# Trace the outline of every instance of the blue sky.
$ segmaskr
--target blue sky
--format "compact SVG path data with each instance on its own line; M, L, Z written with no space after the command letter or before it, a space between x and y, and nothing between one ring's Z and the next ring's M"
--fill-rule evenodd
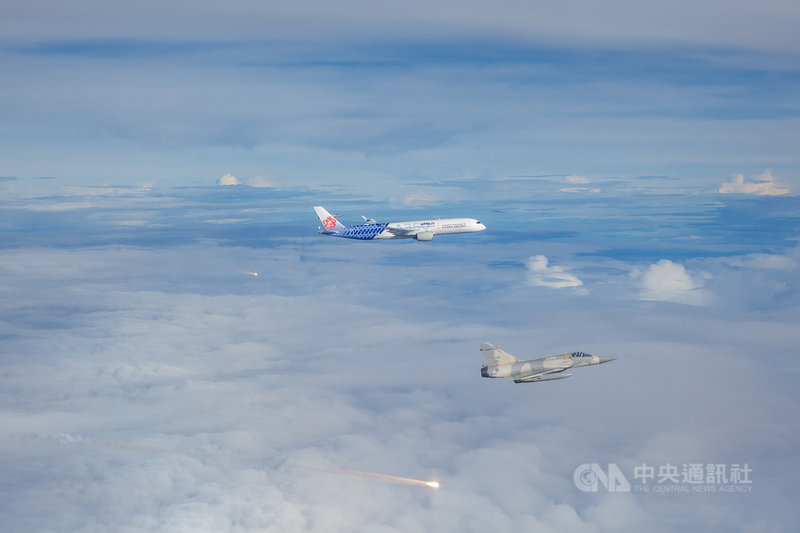
M148 1L125 7L14 3L2 8L0 135L0 504L7 531L86 530L175 531L431 531L582 531L793 530L798 436L797 408L800 293L798 122L798 8L785 3L639 5L579 3L569 12L553 4L428 3L400 8L353 2L277 6L267 3L195 4L192 11ZM636 465L748 463L754 490L746 494L586 494L572 483L576 466L615 463L629 474ZM347 223L441 216L476 216L489 230L419 242L353 242L319 236L312 205L324 205ZM525 386L480 378L480 343L488 340L525 359L576 350L617 357L613 363L580 371L568 380ZM331 472L351 470L440 481L440 491Z
M694 185L716 186L734 174L757 175L770 168L783 183L797 184L798 52L775 45L771 50L734 42L706 43L702 40L649 39L626 42L578 39L565 43L544 33L531 35L422 31L406 34L401 27L389 29L379 38L362 27L343 24L337 35L304 34L301 18L294 37L265 32L220 36L140 33L130 36L107 37L105 27L68 36L39 30L31 21L28 34L3 39L0 52L8 80L2 92L4 173L15 178L58 177L82 184L208 185L227 172L243 178L264 177L284 186L346 186L349 191L382 198L417 182L439 183L446 178L488 179L502 176L560 174L631 179L643 175L668 176Z

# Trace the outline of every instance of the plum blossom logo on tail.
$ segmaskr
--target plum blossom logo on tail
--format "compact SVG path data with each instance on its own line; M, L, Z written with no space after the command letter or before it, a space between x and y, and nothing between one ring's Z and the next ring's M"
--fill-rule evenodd
M331 229L335 227L337 223L335 219L331 216L329 216L323 221L323 225L324 225L326 229Z

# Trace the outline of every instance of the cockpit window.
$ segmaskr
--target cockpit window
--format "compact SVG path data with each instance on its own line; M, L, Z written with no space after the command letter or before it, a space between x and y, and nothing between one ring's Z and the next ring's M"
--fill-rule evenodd
M575 352L571 354L574 357L591 357L591 355L583 352Z

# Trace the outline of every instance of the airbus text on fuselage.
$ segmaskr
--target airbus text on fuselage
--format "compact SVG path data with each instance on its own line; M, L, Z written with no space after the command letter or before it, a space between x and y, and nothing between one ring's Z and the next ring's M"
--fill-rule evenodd
M324 208L316 205L314 209L321 222L323 227L319 229L319 233L332 236L360 240L387 239L407 239L411 238L421 241L431 241L435 235L482 232L487 227L476 219L468 218L455 218L383 223L365 218L365 224L346 226L342 224Z
M521 361L497 347L487 343L483 343L480 348L488 363L481 368L481 376L487 378L503 378L510 379L517 383L524 383L562 379L572 375L563 371L569 369L599 364L615 360L611 357L601 357L579 352L551 356L533 360Z

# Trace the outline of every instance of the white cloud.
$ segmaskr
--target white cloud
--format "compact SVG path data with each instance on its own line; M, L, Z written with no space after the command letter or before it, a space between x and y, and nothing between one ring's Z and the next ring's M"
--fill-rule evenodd
M718 190L719 193L727 194L734 193L757 195L772 196L785 195L790 193L789 187L776 182L770 170L768 170L756 177L751 181L745 181L744 174L738 174L734 175L731 182L723 183Z
M458 201L464 198L463 190L457 187L419 187L412 191L405 193L401 200L403 206L410 207L422 207L440 205L444 203Z
M407 193L403 197L402 202L404 206L416 206L435 205L441 203L443 199L429 192L416 191L418 192Z
M781 254L770 254L758 253L704 261L704 267L713 272L714 280L707 286L713 292L718 303L728 309L760 310L769 309L790 309L797 306L800 300L797 284L798 274L797 270L800 263L800 248L792 248Z
M569 192L576 193L585 192L596 193L600 192L600 189L595 187L587 187L574 186L570 187L564 187L560 189L560 192ZM584 185L590 183L589 179L583 176L577 175L570 175L565 178L565 182L576 185Z
M264 177L258 176L246 180L247 185L258 188L274 188L275 186L274 182Z
M41 203L26 203L25 205L15 206L9 206L9 208L16 209L22 209L30 211L43 212L58 212L78 210L95 208L96 205L89 202L63 202L47 203L43 202Z
M565 181L569 183L573 183L586 184L590 182L586 177L577 175L570 175L565 178Z
M560 189L560 192L587 192L596 193L600 192L600 188L578 187L566 187Z
M773 270L792 270L797 267L797 263L790 257L782 255L770 254L750 254L745 256L732 258L727 262L732 266L747 268Z
M273 188L276 184L267 178L261 176L257 176L244 180L245 184L251 187L260 188ZM228 173L218 179L218 184L222 186L235 186L242 185L242 181L231 174Z
M702 283L697 278L692 276L682 264L663 259L651 265L642 273L634 270L633 277L638 279L641 290L639 294L640 299L644 300L663 301L693 305L706 305L709 300L710 293L702 288Z
M581 287L583 283L578 277L565 271L564 267L556 266L548 266L548 258L543 255L536 255L530 257L525 263L528 270L525 281L527 285L536 286L541 286L555 288Z
M240 185L241 183L236 177L228 173L224 175L218 180L218 184L224 186L229 186Z
M208 219L204 221L211 224L235 224L245 222L249 219L239 218L227 218L225 219Z

